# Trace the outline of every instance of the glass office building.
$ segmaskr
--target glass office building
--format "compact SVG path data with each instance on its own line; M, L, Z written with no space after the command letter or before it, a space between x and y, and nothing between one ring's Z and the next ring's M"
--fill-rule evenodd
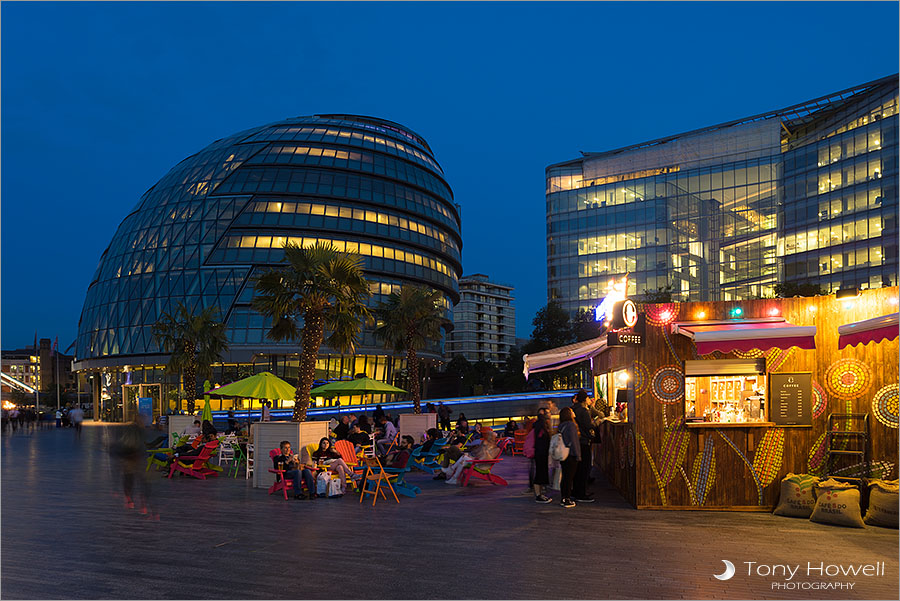
M871 288L897 284L897 148L898 79L895 75L787 108L607 152L583 153L583 157L546 168L548 271L548 298L559 300L570 313L595 307L606 294L609 281L627 275L629 296L670 286L674 298L684 300L735 300L772 296L775 283L813 283L829 291L844 287Z
M421 284L441 291L449 319L458 297L461 245L459 208L427 141L408 128L386 120L348 115L320 115L290 119L234 134L183 160L144 194L119 227L102 257L87 292L76 340L77 369L92 371L95 399L114 409L121 406L122 385L162 382L172 394L177 380L162 374L167 358L152 336L152 326L164 312L172 312L179 301L192 309L217 306L226 324L231 351L213 376L220 383L266 369L289 379L296 378L298 343L275 343L265 337L270 324L250 307L255 276L281 262L285 241L307 246L319 239L361 256L372 288L372 306L406 283ZM392 356L369 329L364 331L355 356L340 355L323 347L316 377L328 379L362 373L387 382L401 382L406 359ZM439 344L422 352L423 357L440 358Z

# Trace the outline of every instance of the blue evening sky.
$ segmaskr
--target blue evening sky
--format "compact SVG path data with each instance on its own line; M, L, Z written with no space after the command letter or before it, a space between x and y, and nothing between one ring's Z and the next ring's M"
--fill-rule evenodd
M379 116L411 127L429 141L462 208L465 274L479 272L515 287L518 337L530 336L532 316L546 301L545 166L578 157L580 151L602 151L776 109L895 73L898 69L898 3L438 3L2 3L2 248L2 348L29 346L34 336L55 338L64 350L74 339L87 285L115 229L138 198L177 162L232 132L293 116L341 112Z

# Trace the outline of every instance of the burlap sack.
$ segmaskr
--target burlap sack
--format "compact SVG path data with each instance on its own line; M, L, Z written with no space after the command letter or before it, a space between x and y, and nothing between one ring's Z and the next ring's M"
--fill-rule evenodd
M819 483L816 487L816 504L810 517L811 521L851 527L863 528L864 524L862 520L860 505L860 491L851 484L841 482L831 479Z
M779 501L773 513L776 515L809 518L812 513L815 503L814 488L819 479L813 475L788 473L782 480Z
M869 483L869 503L864 520L865 524L898 529L898 489L898 480L888 481L876 480Z

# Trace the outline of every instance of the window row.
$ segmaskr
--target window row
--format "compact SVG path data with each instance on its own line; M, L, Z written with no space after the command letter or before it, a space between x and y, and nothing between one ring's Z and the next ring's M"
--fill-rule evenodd
M338 197L392 205L411 212L438 218L457 230L459 225L457 218L444 204L415 190L399 184L370 177L336 173L314 169L298 169L246 167L224 181L217 190L217 194L271 193L307 194Z
M319 215L344 219L350 219L391 226L410 231L439 240L442 244L449 245L458 249L456 242L442 230L417 220L389 213L332 204L309 202L287 202L278 200L276 201L261 201L250 203L245 212L254 213L270 213L308 215Z
M784 235L784 254L788 255L850 242L878 237L882 235L883 226L881 214L855 219L839 221L833 220L826 225L800 232L789 233Z
M845 190L831 194L813 197L803 202L788 205L784 207L784 225L793 226L807 222L828 221L846 214L882 207L886 192L878 181L866 186L857 186L852 190Z
M399 179L427 189L443 197L449 198L452 194L447 186L427 170L395 159L372 153L306 146L275 145L265 151L259 153L246 162L247 165L258 164L331 166L382 175L395 179Z
M785 277L800 277L831 273L849 269L855 269L881 266L887 260L897 262L897 245L885 247L879 245L867 247L843 250L829 253L814 253L801 259L785 259Z
M341 128L292 125L285 125L265 130L251 137L246 141L283 140L329 142L355 145L383 151L392 154L409 158L417 162L426 164L441 173L440 167L432 158L416 149L389 139ZM360 126L353 123L354 127Z

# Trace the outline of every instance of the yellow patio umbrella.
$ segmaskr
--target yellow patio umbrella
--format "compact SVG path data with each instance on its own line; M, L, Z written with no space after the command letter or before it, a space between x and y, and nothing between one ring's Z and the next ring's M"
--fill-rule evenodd
M295 399L296 387L281 379L269 372L260 373L209 391L213 395L272 400L279 399Z
M208 393L211 387L209 380L205 380L203 385L205 405L202 411L201 420L208 420L211 424L213 420L212 412L210 405L210 396Z

